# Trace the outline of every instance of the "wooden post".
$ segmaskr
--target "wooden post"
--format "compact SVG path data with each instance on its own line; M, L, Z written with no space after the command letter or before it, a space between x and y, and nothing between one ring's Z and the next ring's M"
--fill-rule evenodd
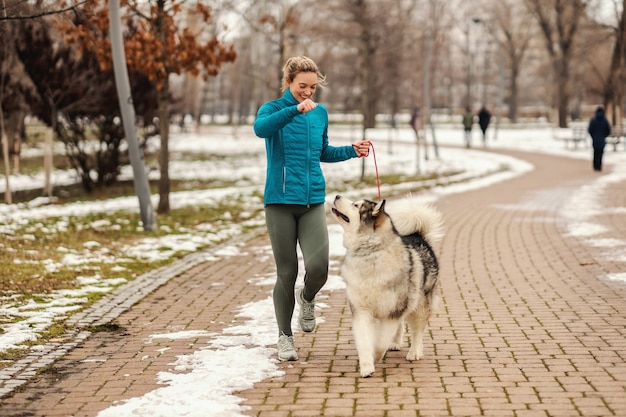
M51 175L53 163L53 144L54 132L52 128L47 128L45 133L44 148L44 180L43 195L48 197L48 198L52 197L53 188L51 181Z
M8 138L6 134L4 129L2 128L1 136L2 142L2 147L4 164L5 172L5 195L4 197L5 203L10 204L12 203L12 194L10 186L10 163L9 159Z

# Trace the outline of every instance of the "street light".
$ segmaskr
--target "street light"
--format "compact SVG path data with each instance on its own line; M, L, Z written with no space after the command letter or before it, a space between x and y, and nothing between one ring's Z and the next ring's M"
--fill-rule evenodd
M467 86L466 105L471 111L472 105L472 95L471 91L472 87L472 77L473 61L473 57L471 49L471 25L469 23L467 24L466 39L467 44L466 46L467 56L468 54L467 76L466 84ZM470 20L475 24L480 24L482 21L482 19L478 17L474 17Z
M496 140L498 135L499 127L502 116L504 104L504 64L502 54L502 47L496 36L496 32L490 19L484 20L475 16L472 20L475 24L483 24L491 36L485 48L485 62L484 62L482 86L483 90L483 105L487 105L487 88L488 54L492 53L491 41L495 40L497 51L498 75L498 85L497 90L495 127L494 132L493 139Z
M123 44L120 13L120 0L112 0L109 4L109 14L111 43L115 80L123 125L133 172L133 179L136 193L138 197L142 222L145 231L156 231L156 222L152 207L149 184L142 158L139 151L139 147L136 135L135 114L131 93L127 67Z

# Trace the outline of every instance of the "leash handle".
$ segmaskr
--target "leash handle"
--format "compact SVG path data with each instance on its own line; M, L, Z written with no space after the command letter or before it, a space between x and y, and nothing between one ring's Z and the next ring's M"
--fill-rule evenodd
M376 155L373 143L370 141L363 141L368 143L372 150L374 161L376 176L377 185L378 193L378 200L380 203L381 199L381 191L379 175L377 161ZM369 151L368 154L363 156L365 157L369 156ZM352 145L356 147L355 143Z

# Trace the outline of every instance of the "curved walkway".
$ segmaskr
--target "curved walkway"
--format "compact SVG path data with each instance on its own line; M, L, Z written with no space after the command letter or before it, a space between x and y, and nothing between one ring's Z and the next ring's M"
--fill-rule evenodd
M626 285L603 277L626 270L624 255L607 256L606 250L589 245L585 238L567 235L569 223L578 216L569 200L575 191L597 179L588 162L551 156L505 152L532 162L537 169L520 177L482 189L443 197L435 204L443 213L448 231L438 247L444 298L439 313L431 320L430 337L425 339L425 357L415 364L404 361L405 352L390 352L371 378L360 379L351 330L351 319L343 291L330 291L324 299L323 322L314 333L296 337L300 360L278 365L285 375L264 380L237 394L248 408L244 415L261 417L340 416L378 417L471 416L523 417L528 416L626 416ZM202 262L169 281L118 317L112 326L104 327L0 404L1 416L94 416L118 401L143 395L159 387L157 373L172 369L177 356L194 353L208 338L146 342L151 335L187 329L203 329L217 333L237 320L236 311L243 303L265 299L270 285L252 285L247 278L273 275L273 263L267 255L268 242L263 236L248 243L247 256ZM626 211L609 209L626 206L626 183L609 184L602 197L606 213L592 220L607 227L602 237L623 239L626 234Z

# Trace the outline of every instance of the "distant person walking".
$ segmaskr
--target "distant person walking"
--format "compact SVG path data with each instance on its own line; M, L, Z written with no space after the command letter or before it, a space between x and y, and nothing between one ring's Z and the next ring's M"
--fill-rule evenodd
M315 297L327 280L329 265L329 243L325 209L325 181L320 163L344 161L353 158L368 156L371 142L362 140L353 145L330 146L328 136L328 114L325 106L313 100L315 92L325 84L325 78L314 61L304 55L287 59L282 72L282 97L265 103L259 108L254 124L255 135L265 139L267 163L264 202L267 228L277 269L277 279L273 292L273 299L278 328L278 358L281 362L298 360L291 325L296 300L299 305L299 326L303 332L311 332L317 327L314 313ZM304 286L294 292L298 271L298 257L296 249L299 244L304 262Z
M413 130L418 132L421 128L421 113L420 108L416 106L413 110L411 114L410 122L409 123Z
M478 121L482 134L483 146L486 146L486 132L490 122L491 117L491 113L487 110L485 106L482 106L478 114Z
M418 146L423 142L424 148L425 159L428 160L428 151L426 139L423 130L423 126L421 113L420 108L416 106L413 110L409 123L414 131L416 139L417 145Z
M474 123L474 115L469 107L466 107L463 117L462 121L464 129L464 136L467 148L471 147L472 132L472 128Z
M605 116L604 108L600 106L596 109L595 116L590 121L588 127L588 132L592 138L593 150L593 169L596 171L602 171L602 162L603 154L606 143L606 138L611 132L611 127Z

